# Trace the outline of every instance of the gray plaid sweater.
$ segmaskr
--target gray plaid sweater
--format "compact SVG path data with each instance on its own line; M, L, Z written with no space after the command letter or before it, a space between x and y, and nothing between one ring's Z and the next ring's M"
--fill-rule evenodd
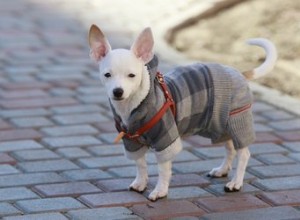
M123 138L124 143L127 156L135 153L145 146L149 147L159 154L162 160L169 159L170 155L175 155L179 149L167 149L179 136L198 135L210 138L213 143L223 142L231 138L236 149L247 146L253 142L255 138L251 109L246 110L234 115L230 115L230 112L252 103L252 95L250 91L246 80L238 71L232 68L218 64L205 64L199 63L193 65L178 67L164 75L166 83L176 104L176 117L173 116L170 109L155 126L136 141ZM158 61L156 57L147 65L151 79L151 85L149 93L145 99L131 114L127 128L122 124L121 120L112 107L116 121L120 124L122 128L133 134L137 130L150 120L162 106L165 100L162 90L155 78Z

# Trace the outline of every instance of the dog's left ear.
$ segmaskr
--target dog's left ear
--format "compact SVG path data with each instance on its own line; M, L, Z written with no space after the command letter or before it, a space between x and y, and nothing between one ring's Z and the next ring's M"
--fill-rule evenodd
M108 41L101 30L100 29L100 28L93 24L90 28L89 35L89 36L90 56L93 61L99 62L102 58L106 56L106 55L111 49L111 47Z
M137 57L142 59L145 64L152 60L153 56L153 48L154 42L152 32L150 28L148 27L143 30L134 42L132 46L131 45L131 49L133 52Z

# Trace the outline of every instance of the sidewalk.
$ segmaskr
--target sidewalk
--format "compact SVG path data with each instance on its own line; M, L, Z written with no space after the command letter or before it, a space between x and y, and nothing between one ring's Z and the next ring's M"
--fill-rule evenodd
M209 6L196 0L180 1L169 0L163 1L153 0L137 1L114 0L114 8L110 0L95 1L83 0L68 1L64 0L41 1L37 0L0 1L0 218L7 220L90 219L208 219L300 219L300 125L299 102L258 85L252 84L255 96L254 113L257 136L257 142L250 147L252 156L247 170L243 192L228 194L223 193L223 185L232 177L217 179L208 179L205 174L212 168L221 163L224 151L222 146L210 146L208 139L192 137L185 140L184 149L176 159L173 166L173 177L168 197L155 203L148 201L145 196L154 186L157 176L155 161L152 154L148 158L150 180L148 190L144 195L127 191L128 187L135 175L135 167L132 161L127 160L123 155L122 145L112 145L116 133L105 93L99 82L97 68L88 58L87 32L90 25L95 22L104 30L114 47L129 47L136 34L146 25L151 25L157 38L156 49L161 60L160 67L162 73L181 63L190 62L168 48L162 37L167 30L186 15ZM140 10L135 9L138 4Z

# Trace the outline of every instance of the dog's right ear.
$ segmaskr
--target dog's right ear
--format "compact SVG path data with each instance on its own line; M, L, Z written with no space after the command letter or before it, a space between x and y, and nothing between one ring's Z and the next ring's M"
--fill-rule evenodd
M102 58L106 56L106 55L111 49L111 47L108 41L101 30L100 29L100 28L93 24L90 28L89 33L89 37L90 55L91 59L97 62L99 62Z

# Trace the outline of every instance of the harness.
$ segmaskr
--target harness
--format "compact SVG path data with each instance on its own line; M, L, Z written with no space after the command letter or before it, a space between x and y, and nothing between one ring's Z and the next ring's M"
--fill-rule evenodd
M114 143L118 143L123 137L133 140L138 141L138 138L142 136L142 135L153 127L164 115L169 108L170 108L174 117L175 117L176 113L176 108L175 103L168 89L163 76L159 71L156 74L156 79L161 87L165 97L165 101L163 105L157 113L146 123L141 127L134 133L133 134L129 133L123 128L122 127L119 122L115 118L115 123L118 130L121 131L116 138L115 137Z

